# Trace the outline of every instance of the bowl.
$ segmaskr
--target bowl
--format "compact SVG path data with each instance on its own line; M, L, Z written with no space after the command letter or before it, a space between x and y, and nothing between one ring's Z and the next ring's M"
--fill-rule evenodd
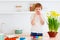
M15 30L15 34L22 34L22 30Z

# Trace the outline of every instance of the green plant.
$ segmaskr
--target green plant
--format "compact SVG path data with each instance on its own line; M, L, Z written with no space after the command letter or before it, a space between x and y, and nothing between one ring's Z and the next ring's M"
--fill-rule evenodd
M48 17L48 21L49 31L52 32L57 32L59 28L60 24L60 22L58 20L59 13L58 15L57 12L53 11L50 11L50 15Z

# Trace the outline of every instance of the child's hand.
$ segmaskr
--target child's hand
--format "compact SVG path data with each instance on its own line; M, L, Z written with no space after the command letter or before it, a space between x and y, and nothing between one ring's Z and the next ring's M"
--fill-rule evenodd
M40 13L37 13L37 15L40 15Z
M41 14L38 10L36 14L38 15L42 15Z
M35 25L35 21L33 19L31 22L32 25Z

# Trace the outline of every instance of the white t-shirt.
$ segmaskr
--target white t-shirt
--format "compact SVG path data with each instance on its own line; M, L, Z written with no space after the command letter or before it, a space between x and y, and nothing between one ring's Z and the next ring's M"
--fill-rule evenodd
M31 32L42 33L43 33L43 26L41 25L39 16L36 16L35 19L35 25L31 27ZM33 19L34 15L35 14L31 15L31 21Z

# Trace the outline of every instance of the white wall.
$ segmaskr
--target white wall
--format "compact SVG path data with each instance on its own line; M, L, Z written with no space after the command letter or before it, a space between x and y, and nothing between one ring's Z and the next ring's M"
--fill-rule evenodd
M26 33L26 32L29 33L31 32L31 26L30 22L31 18L30 20L31 13L25 12L29 10L28 8L30 3L35 3L36 1L35 2L33 1L24 1L20 2L19 0L19 2L13 1L8 2L10 1L0 1L0 32L7 33L11 34L14 33L14 30L20 28L18 29L23 29L23 32ZM60 2L58 1L40 1L40 2L43 6L43 10L42 10L44 17L46 13L46 12L51 10L55 10L59 12L60 12ZM20 10L24 13L16 13L16 9L15 6L17 5L21 5L25 7L22 7L22 10ZM44 27L44 32L47 32L48 30L47 23ZM37 2L38 2L39 1L37 1ZM45 21L46 21L46 20L45 19Z
M30 31L30 15L28 14L21 14L19 15L0 15L0 28L1 26L0 30L4 33L12 33L10 34L14 33L14 30L17 29L23 29L23 32L26 33L26 32L29 33Z

